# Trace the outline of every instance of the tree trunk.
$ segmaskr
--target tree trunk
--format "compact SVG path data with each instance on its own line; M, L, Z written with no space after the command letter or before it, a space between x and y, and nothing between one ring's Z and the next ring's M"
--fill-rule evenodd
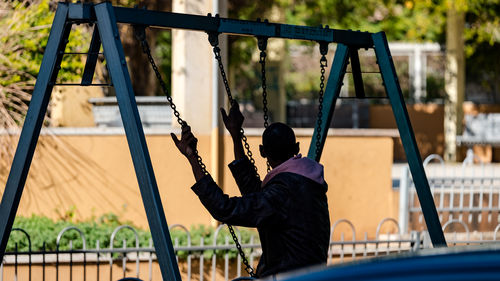
M132 26L128 25L121 26L121 38L131 77L134 93L138 96L154 96L161 93L161 89L146 55L143 52L140 43L135 39ZM138 7L144 7L151 10L167 11L171 11L171 0L142 0L138 1ZM159 30L149 28L146 29L147 39L154 58L155 55L156 39ZM161 63L159 61L155 60L158 65Z
M456 9L452 2L447 12L446 55L445 86L446 95L445 106L444 131L445 139L445 152L444 156L446 161L457 161L457 153L456 136L462 132L463 110L463 104L465 93L465 65L464 42L463 36L465 24L465 13Z

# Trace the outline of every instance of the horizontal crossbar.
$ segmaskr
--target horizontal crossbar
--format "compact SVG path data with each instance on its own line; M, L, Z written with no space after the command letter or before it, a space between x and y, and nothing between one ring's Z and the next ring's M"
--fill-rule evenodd
M86 52L88 53L80 52L64 52L60 54L67 55L103 55L103 53L95 52Z
M205 16L147 10L134 8L114 7L115 18L118 23L132 24L163 28L184 29L207 32L213 32L249 36L260 36L272 38L295 39L299 40L322 41L333 43L339 43L362 48L373 48L373 43L371 33L358 31L334 29L326 27L314 27L274 23L259 21L238 20L212 16ZM96 22L93 12L93 5L103 5L101 4L69 4L69 19L74 21L83 22Z
M383 100L386 99L390 99L387 96L377 97L363 96L365 97L348 96L339 96L338 99L347 99L345 100L350 99L373 99L371 100L379 99Z
M103 83L101 84L92 84L74 83L56 83L52 85L55 86L96 86L107 87L111 87L114 85L110 84Z
M382 72L378 71L362 71L359 73L364 74L379 74ZM346 71L346 73L354 73L351 71Z

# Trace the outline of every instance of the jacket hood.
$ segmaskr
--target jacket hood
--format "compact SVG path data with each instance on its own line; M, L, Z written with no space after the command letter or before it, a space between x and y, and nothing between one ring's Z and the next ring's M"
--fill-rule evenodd
M287 172L298 174L310 179L320 184L325 184L324 175L324 169L322 165L315 161L306 157L302 158L302 154L298 154L298 155L291 158L274 168L266 176L262 182L262 186L265 186L272 178L280 173Z

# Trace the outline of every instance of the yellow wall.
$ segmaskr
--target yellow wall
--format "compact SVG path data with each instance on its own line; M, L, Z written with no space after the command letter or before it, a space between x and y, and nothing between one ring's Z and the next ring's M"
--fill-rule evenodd
M89 98L103 97L104 95L102 88L98 87L65 86L56 86L51 96L51 125L58 127L83 127L94 126L94 121L92 113L92 105L88 102Z
M75 219L83 219L109 212L115 213L139 226L146 227L147 224L131 159L125 137L121 135L84 135L76 136L66 135L55 137L43 135L38 145L21 202L18 214L28 216L34 213L54 218L64 217L66 212L74 208ZM352 221L360 234L365 231L374 233L378 222L385 217L396 217L397 213L396 197L394 197L391 185L391 175L393 143L391 137L341 137L329 136L326 142L321 163L325 165L325 176L329 186L328 196L332 222L343 217ZM176 149L169 135L148 135L147 140L168 223L180 223L188 226L201 223L206 224L214 223L190 188L194 181L189 165ZM199 151L210 171L210 136L199 136ZM223 188L231 195L238 195L237 188L226 165L224 165ZM265 169L265 162L258 154L259 136L249 136L249 142L255 153L258 167L262 176ZM232 159L232 144L226 135L225 158L224 163L229 163ZM302 149L306 154L310 140L310 136L298 136ZM7 176L4 172L0 179L5 182Z

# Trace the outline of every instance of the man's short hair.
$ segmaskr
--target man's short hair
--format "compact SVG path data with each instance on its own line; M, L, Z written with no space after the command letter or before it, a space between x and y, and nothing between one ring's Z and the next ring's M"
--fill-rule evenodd
M296 152L295 150L296 146L296 140L295 135L291 127L285 124L278 122L273 123L266 128L262 136L262 142L266 155L270 158L276 160L287 160L292 157L293 157Z

